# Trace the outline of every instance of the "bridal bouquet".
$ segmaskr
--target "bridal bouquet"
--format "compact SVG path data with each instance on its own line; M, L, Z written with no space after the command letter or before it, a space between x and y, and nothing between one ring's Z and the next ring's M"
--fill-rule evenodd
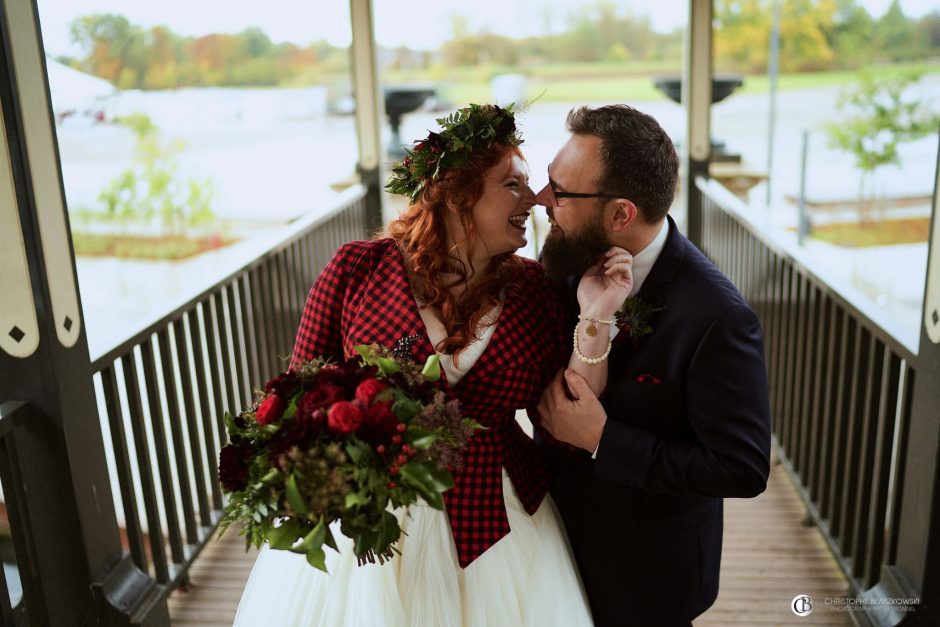
M229 499L220 527L223 533L232 523L240 522L248 546L269 542L270 547L305 554L309 564L326 572L324 545L337 549L329 524L339 520L341 533L353 540L353 550L360 562L384 562L394 555L401 530L392 509L410 506L420 497L437 510L444 507L442 493L453 486L452 472L460 466L466 443L480 425L461 416L456 400L448 402L434 383L441 377L438 356L432 355L423 367L380 346L357 346L360 357L336 365L317 358L269 381L250 407L237 416L225 415L230 441L220 452L219 479Z

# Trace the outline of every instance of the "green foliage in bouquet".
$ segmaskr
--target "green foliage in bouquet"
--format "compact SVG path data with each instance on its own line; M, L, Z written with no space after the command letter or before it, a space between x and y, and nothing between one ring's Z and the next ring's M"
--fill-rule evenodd
M326 571L324 546L338 549L329 524L339 520L341 533L351 539L359 563L389 560L394 555L401 530L393 510L414 504L419 497L435 508L444 509L443 493L453 486L452 472L459 467L469 438L480 425L461 416L457 401L448 401L435 384L441 375L437 355L432 355L422 367L377 345L356 347L361 358L334 365L322 359L312 360L269 381L249 408L237 416L224 416L231 442L220 451L219 478L228 496L221 532L237 521L249 547L268 542L271 548L304 554L310 565Z

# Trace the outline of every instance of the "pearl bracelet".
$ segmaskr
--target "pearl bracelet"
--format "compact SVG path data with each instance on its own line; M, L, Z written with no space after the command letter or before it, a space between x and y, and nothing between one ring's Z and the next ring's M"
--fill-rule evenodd
M585 330L586 334L590 337L595 337L598 331L596 324L604 324L609 325L613 324L614 320L607 320L590 318L579 314L578 317L578 321L583 320L589 323Z
M594 358L587 357L582 354L579 347L579 331L580 321L574 329L574 354L583 362L592 365L597 364L603 361L608 357L612 347L612 341L608 339L608 344L606 350L601 356Z

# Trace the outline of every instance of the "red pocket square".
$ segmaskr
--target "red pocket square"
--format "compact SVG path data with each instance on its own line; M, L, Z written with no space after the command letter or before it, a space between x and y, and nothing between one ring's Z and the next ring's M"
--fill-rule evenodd
M645 383L660 384L662 383L661 379L651 374L645 373L637 376L635 380L640 383Z

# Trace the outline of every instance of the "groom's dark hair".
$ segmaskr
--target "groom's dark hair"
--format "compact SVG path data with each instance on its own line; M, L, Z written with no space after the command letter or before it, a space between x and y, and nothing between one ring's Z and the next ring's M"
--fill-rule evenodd
M678 176L679 160L672 140L653 117L626 105L610 105L594 109L585 106L571 110L567 117L568 131L577 134L593 135L601 138L601 156L603 170L596 182L601 193L624 197L635 203L648 223L655 223L666 215L675 197Z

